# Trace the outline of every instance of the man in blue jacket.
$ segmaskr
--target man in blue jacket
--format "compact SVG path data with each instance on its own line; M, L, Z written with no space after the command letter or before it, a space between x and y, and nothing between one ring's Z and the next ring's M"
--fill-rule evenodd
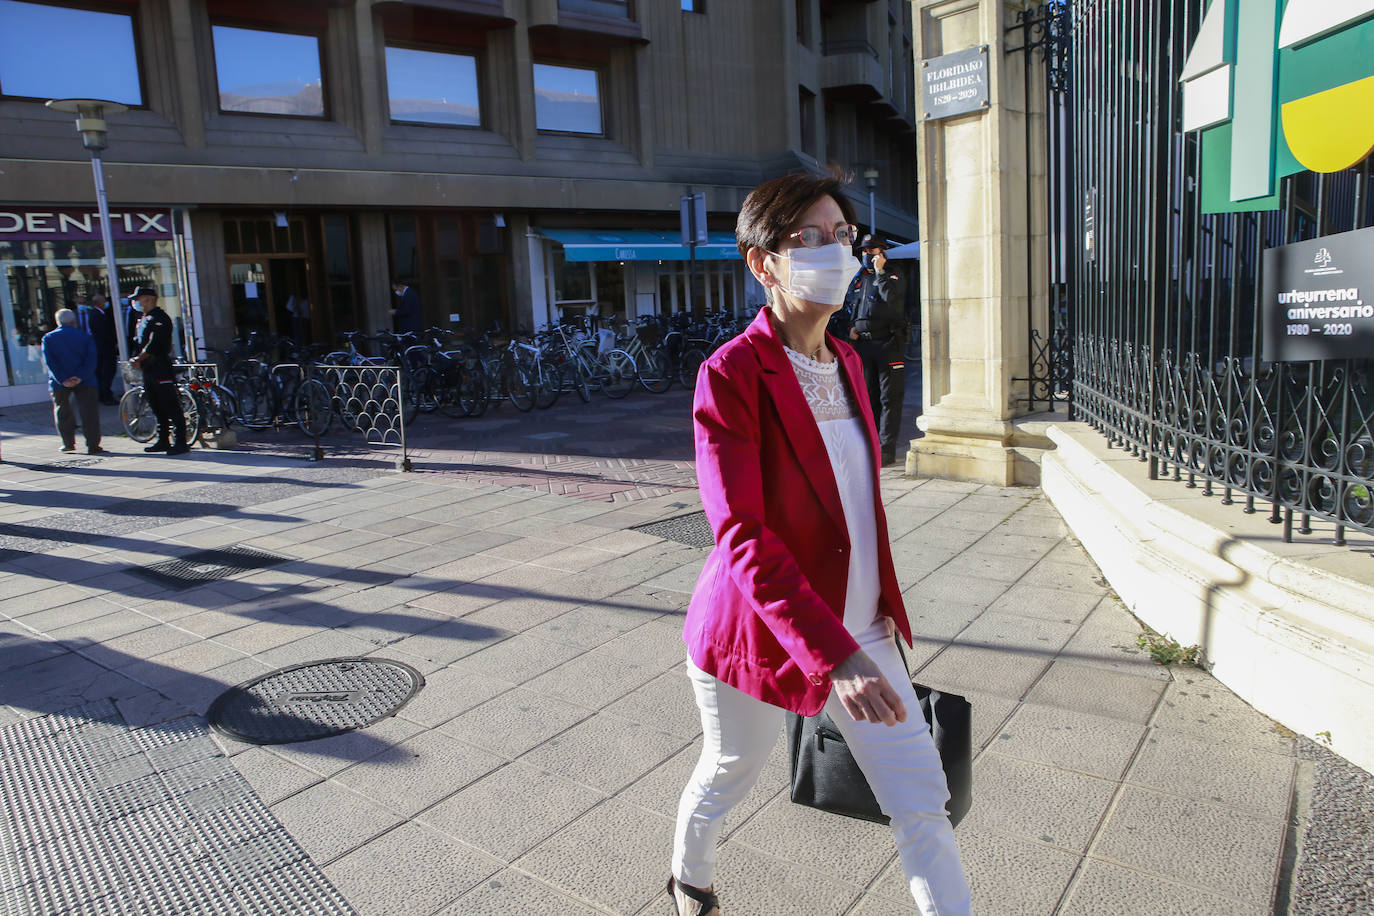
M92 336L79 328L77 314L68 308L56 312L58 327L42 337L41 350L48 373L56 427L62 441L61 452L72 452L75 448L76 421L72 407L73 399L79 412L88 455L102 453L96 372L97 366L97 350Z

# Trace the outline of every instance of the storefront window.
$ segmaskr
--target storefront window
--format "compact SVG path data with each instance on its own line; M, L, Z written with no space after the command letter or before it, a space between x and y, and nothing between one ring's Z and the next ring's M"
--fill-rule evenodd
M699 317L707 312L720 311L733 314L737 311L736 283L741 269L739 261L703 261L697 263L691 275L691 293L689 302L688 289L688 275L691 262L681 261L663 262L658 269L659 301L658 305L661 315L687 311Z
M596 70L541 64L533 66L535 89L536 126L539 131L590 134L603 133L599 88L599 76Z
M322 218L326 271L332 328L323 329L327 339L334 339L338 332L361 329L356 310L355 290L352 266L349 217L341 215L327 215Z
M552 256L554 283L554 299L556 303L590 303L594 301L592 279L591 262L568 262L560 245L553 248Z
M47 381L40 350L42 335L55 328L55 311L76 306L76 296L102 292L112 299L98 222L92 212L73 209L56 210L17 209L0 212L0 322L5 370L0 380L11 385L41 384ZM175 241L170 230L171 214L166 211L112 213L115 255L119 272L118 290L125 293L140 284L160 291L159 305L171 316L176 327L175 346L180 357L185 339L184 313L179 290ZM121 300L115 306L128 322L129 306Z
M623 263L611 261L594 263L595 290L598 314L605 317L624 313L626 308L625 299L625 269Z
M481 126L481 117L477 81L476 58L469 55L388 46L385 51L391 121L414 122L458 126Z
M420 252L416 221L413 216L392 216L390 221L392 252L392 281L415 282L420 274Z
M0 95L41 99L86 98L104 99L132 106L143 105L132 15L61 7L10 0L0 1Z
M321 117L325 115L320 58L320 43L317 36L216 25L212 28L220 107L224 111L304 117Z

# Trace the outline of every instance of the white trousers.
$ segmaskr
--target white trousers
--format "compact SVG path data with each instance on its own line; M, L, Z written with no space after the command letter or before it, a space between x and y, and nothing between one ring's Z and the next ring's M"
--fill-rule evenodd
M882 618L857 639L900 695L907 709L907 721L893 726L852 720L832 690L825 708L844 737L883 811L889 814L899 856L911 892L921 913L927 916L956 916L971 913L970 894L945 806L949 796L939 757L904 665ZM752 697L700 670L688 661L689 674L701 715L704 737L702 754L681 798L676 826L672 869L678 881L700 888L713 886L718 839L726 816L753 788L784 724L784 710Z

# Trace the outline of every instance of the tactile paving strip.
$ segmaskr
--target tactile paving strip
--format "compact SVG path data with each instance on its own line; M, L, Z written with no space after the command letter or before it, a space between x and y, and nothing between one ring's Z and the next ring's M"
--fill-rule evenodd
M170 588L183 589L244 572L269 568L287 562L289 558L242 547L232 547L198 551L176 560L171 560L145 567L137 567L127 570L132 574Z
M425 685L421 673L406 663L376 658L339 658L306 663L277 670L230 689L215 700L206 715L214 729L237 740L258 744L280 744L324 738L360 728L395 714Z
M704 512L699 511L636 527L631 529L642 533L682 543L690 546L708 548L714 546L714 536Z
M354 910L284 829L210 739L204 720L190 717L131 730L110 701L101 701L0 728L0 909L0 916L55 916L59 914L195 914L353 916Z

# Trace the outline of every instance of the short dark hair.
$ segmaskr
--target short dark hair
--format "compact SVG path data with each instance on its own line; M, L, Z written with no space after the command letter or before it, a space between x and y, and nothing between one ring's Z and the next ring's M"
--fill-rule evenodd
M848 182L840 172L825 175L794 173L767 181L753 189L745 200L738 217L736 231L738 250L746 260L751 247L774 251L791 228L820 198L829 196L836 201L846 221L854 224L856 217L853 206L842 190Z

